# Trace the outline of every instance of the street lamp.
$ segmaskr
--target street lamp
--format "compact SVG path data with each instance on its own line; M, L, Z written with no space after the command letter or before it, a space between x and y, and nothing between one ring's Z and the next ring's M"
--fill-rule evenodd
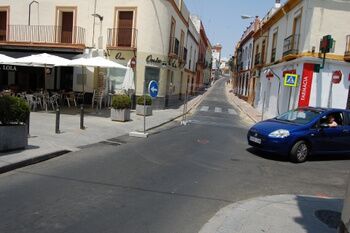
M29 7L28 12L29 10L28 17L28 26L30 26L31 22L31 8L34 3L38 5L39 7L39 2L34 0L29 4L28 9Z
M99 19L100 21L100 29L99 42L99 46L97 47L102 48L102 24L104 17L99 14L95 13L93 14L92 15L92 16ZM94 44L95 46L94 40L95 42L95 36L94 29L93 32L93 45L95 48ZM94 27L93 29L95 28L95 24Z

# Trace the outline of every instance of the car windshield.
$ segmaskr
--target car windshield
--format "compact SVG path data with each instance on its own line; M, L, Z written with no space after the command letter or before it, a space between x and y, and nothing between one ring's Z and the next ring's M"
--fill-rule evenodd
M295 109L297 110L292 110L285 113L275 118L275 119L280 121L284 121L297 124L306 124L312 121L315 117L319 116L322 112L318 110L308 109Z

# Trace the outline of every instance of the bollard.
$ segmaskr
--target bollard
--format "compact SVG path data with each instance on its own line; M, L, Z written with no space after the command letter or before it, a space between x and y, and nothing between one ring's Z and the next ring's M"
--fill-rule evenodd
M81 104L80 111L80 129L83 130L85 129L84 124L84 108L83 104Z
M30 137L30 111L28 115L28 116L25 123L26 123L27 127L27 136Z
M60 126L60 109L59 106L56 110L56 120L55 129L55 133L58 134L60 133L60 128L59 130Z

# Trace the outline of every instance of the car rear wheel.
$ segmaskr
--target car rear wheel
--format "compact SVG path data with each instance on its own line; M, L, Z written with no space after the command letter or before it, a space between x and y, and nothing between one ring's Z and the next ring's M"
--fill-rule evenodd
M306 142L304 141L299 141L295 143L290 152L290 158L292 162L299 163L305 162L307 160L309 153L309 148Z

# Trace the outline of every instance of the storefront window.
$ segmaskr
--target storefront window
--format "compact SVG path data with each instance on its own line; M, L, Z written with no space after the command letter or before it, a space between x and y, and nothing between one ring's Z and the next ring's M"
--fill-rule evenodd
M145 74L145 90L147 93L148 86L151 80L155 80L155 81L159 82L160 69L158 68L150 67L146 67Z
M111 68L108 73L109 83L109 91L113 93L118 90L121 90L124 79L125 78L126 70L122 69L115 69Z

